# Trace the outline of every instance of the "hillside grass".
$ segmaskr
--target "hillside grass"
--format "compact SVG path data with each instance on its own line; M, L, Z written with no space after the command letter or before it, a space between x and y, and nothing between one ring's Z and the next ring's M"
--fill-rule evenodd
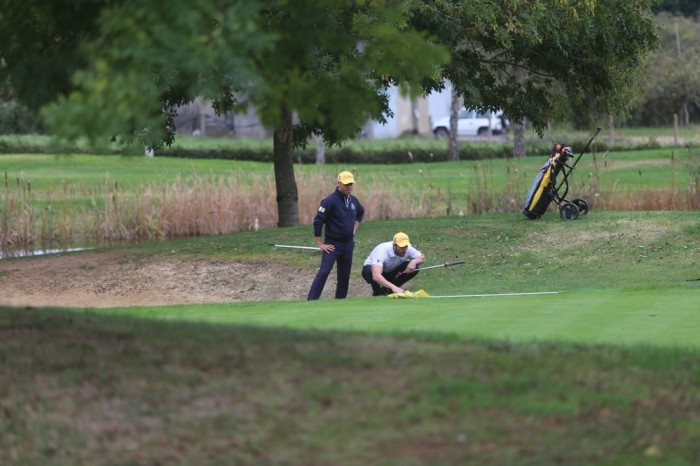
M426 270L409 283L412 290L425 289L435 296L561 290L562 294L510 297L322 300L108 309L0 308L0 463L11 465L217 464L310 465L503 465L695 465L700 457L700 298L700 219L695 212L592 212L576 221L565 223L552 214L534 222L512 214L364 222L358 233L353 275L372 246L402 229L427 256L426 266L458 258L467 261L463 266ZM317 253L273 247L277 243L312 245L308 225L127 246L132 261L164 256L235 258L242 261L264 258L301 269L314 270L319 261Z

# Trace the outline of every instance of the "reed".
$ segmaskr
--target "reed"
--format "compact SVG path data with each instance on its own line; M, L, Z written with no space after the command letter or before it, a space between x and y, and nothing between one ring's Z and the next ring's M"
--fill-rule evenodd
M274 178L238 173L224 177L194 175L187 180L180 178L165 184L145 184L134 190L126 190L114 181L104 181L90 188L65 186L61 189L50 191L42 197L49 201L38 200L31 194L28 182L19 179L16 189L7 183L2 193L2 218L0 226L0 242L3 246L30 247L40 244L68 244L77 242L95 244L221 234L236 231L275 227L278 220ZM421 216L436 213L426 205L438 205L442 200L433 193L421 193L416 204L406 190L380 187L369 191L373 194L362 200L368 211L368 218L383 219ZM298 173L300 222L309 224L313 221L320 199L328 195L333 188L322 175Z
M607 152L602 158L598 158L594 155L590 173L583 179L577 177L573 197L582 197L589 201L591 207L599 210L622 211L688 211L700 209L700 155L695 153L688 146L688 156L683 163L679 159L673 151L669 162L671 166L669 184L665 187L646 187L634 188L620 186L614 174L615 162L607 160ZM679 185L676 179L677 166L682 163L682 169L690 174L686 187ZM643 170L639 169L639 176L643 177Z

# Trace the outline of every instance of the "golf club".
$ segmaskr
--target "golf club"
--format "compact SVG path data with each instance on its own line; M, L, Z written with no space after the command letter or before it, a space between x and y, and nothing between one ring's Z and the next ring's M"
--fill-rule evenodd
M591 144L600 131L602 127L597 127L595 132L586 145L569 169L569 173L573 170L579 161L582 156ZM564 178L561 182L557 188L557 191L561 189L563 185L567 182L567 175L565 172ZM565 195L561 197L565 197L566 193ZM567 189L568 191L568 184Z
M559 294L564 292L562 291L546 291L544 292L531 292L509 293L487 294L454 295L436 296L431 295L430 298L462 298L485 297L502 297L521 296L540 295L544 295Z
M454 261L450 262L446 262L442 264L425 267L421 267L416 270L418 270L422 271L430 269L444 267L448 267L463 264L466 262L464 261Z
M285 248L300 249L319 251L320 251L320 247L300 246L292 245L274 244L275 247Z

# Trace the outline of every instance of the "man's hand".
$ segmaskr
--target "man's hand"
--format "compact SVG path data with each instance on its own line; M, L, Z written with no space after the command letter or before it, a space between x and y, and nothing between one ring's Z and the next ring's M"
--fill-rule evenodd
M322 251L326 253L329 253L334 251L336 247L332 244L324 244L321 236L315 236L315 242L318 248Z
M335 250L335 246L332 244L320 244L319 247L321 250L327 253L333 252Z

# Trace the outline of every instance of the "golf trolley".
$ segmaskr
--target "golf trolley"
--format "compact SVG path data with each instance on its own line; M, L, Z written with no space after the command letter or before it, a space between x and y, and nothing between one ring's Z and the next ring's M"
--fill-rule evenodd
M528 192L522 213L529 219L538 219L544 214L552 201L556 203L559 208L561 218L567 220L575 220L581 215L587 214L590 209L589 203L584 199L578 198L571 200L566 199L569 189L569 177L575 168L578 162L602 128L598 127L595 133L581 153L572 164L567 163L573 158L572 148L565 147L560 144L556 144L549 157L536 176ZM556 178L561 174L563 178L558 185Z

